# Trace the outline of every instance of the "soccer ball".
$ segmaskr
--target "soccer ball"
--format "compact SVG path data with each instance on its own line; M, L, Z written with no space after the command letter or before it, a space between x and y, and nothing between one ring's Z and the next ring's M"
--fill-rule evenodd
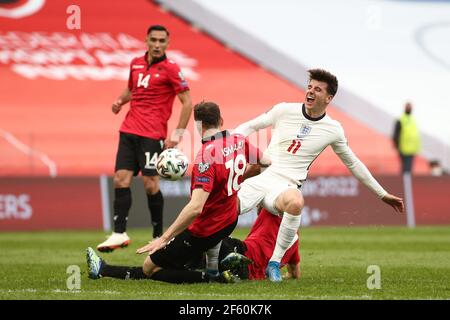
M173 148L164 150L159 156L156 165L156 169L159 175L164 178L173 181L181 179L185 174L188 168L188 158L180 150Z

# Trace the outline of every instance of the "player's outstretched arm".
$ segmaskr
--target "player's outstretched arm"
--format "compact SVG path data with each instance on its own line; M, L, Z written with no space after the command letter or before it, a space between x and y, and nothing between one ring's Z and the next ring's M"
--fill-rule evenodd
M147 252L150 254L161 248L163 248L168 242L187 228L202 211L210 193L199 188L193 190L191 199L189 203L184 207L180 213L177 218L161 237L155 240L143 247L138 249L135 253L140 254Z
M389 205L393 207L396 212L404 213L404 206L403 199L387 193L384 189L372 175L365 165L350 151L350 153L347 153L344 157L342 153L339 155L342 160L357 179L367 187L374 193L384 202Z
M404 206L403 199L390 194L384 190L384 189L375 179L367 168L356 156L348 146L346 140L341 138L341 140L332 145L333 149L342 161L349 169L352 173L359 181L365 185L374 193L384 202L389 205L393 207L396 212L404 213Z
M246 136L248 136L253 133L261 129L266 128L270 126L275 126L278 121L280 117L289 105L284 103L280 103L273 106L270 110L265 113L260 115L257 117L238 126L233 132L235 134L240 134Z
M246 136L246 137L259 130L266 128L270 126L274 126L278 120L279 117L285 109L285 103L281 103L274 106L266 113L262 114L257 117L238 126L233 132L235 134L240 134Z
M246 136L246 137L259 130L265 128L269 127L272 123L272 118L266 113L265 113L255 118L240 125L236 128L233 130L233 134L240 134Z
M382 201L389 205L393 207L396 212L403 213L404 211L404 204L403 199L390 194L386 194L382 199Z
M114 114L118 114L120 111L123 105L127 103L131 100L131 92L129 88L127 87L124 91L112 105L112 111Z
M331 145L333 150L356 178L374 193L384 202L394 208L395 212L404 213L404 206L403 199L390 194L384 189L372 175L368 169L358 158L349 147L343 129L340 125L337 126L335 131L336 137L335 141Z

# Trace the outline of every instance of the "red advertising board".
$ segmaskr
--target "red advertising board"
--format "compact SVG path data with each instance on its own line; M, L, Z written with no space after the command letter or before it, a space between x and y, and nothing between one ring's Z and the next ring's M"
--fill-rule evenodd
M54 179L46 178L1 178L0 183L0 231L67 229L101 229L103 225L99 178L58 178Z
M302 214L302 225L344 225L348 226L355 225L406 225L406 214L398 214L389 206L385 204L352 176L337 176L333 177L319 177L309 178L302 189L305 199L305 208ZM415 221L415 225L450 225L450 176L437 177L427 176L413 176L412 183ZM406 201L404 191L403 179L399 176L385 176L376 178L389 193L400 196Z
M389 206L383 202L365 186L352 176L335 176L333 177L313 177L307 180L302 188L302 191L305 198L305 207L302 213L302 222L303 226L314 225L342 225L346 226L359 225L406 225L406 215L397 213ZM402 178L393 176L391 177L377 177L377 179L384 188L389 192L403 197L403 187Z
M0 231L90 229L103 229L103 217L100 184L99 178L73 178L0 178ZM310 177L302 188L306 205L302 213L302 226L358 226L367 225L384 226L393 225L406 226L406 214L399 214L379 199L356 179L352 176ZM450 201L448 197L450 186L450 177L434 177L418 176L413 178L413 190L415 213L415 221L417 225L450 225ZM184 205L188 200L188 190L182 181L161 184L168 203ZM130 226L143 226L148 219L148 211L145 201L139 201L137 197L131 215ZM384 176L376 179L391 193L404 197L402 177ZM175 217L173 206L168 205L164 214L170 224ZM136 190L143 191L140 184L135 184ZM112 196L112 179L109 188Z
M450 224L450 176L435 177L429 176L418 176L413 178L413 192L415 208L415 216L416 224L423 225Z

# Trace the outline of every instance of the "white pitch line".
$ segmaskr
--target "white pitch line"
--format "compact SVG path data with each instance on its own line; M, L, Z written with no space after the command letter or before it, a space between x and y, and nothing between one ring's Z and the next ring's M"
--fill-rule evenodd
M292 299L296 300L305 299L334 299L332 300L341 299L372 299L372 297L367 295L355 296L343 295L345 296L332 296L326 295L322 296L306 295L296 295L296 296L280 294L240 294L239 298L257 298L259 299L270 298L270 300L279 300ZM105 290L64 290L60 289L48 290L26 289L20 290L0 290L0 292L11 293L41 293L48 294L57 293L78 294L83 293L98 294L115 295L130 294L128 292ZM183 297L187 296L190 293L184 292L175 292L169 293L165 292L143 291L136 292L133 292L133 295L159 296L166 295L182 296ZM236 296L231 294L210 293L206 294L198 294L198 297L231 299Z
M249 298L247 299L255 298L264 300L265 297L270 298L266 301L273 300L293 300L293 301L306 299L319 300L329 299L334 300L354 300L356 299L371 300L375 298L368 295L353 296L349 295L338 296L322 295L324 296L316 295L295 295L297 296L278 294L240 294L238 299ZM6 289L0 289L0 293L42 293L47 294L62 293L75 294L86 293L95 294L118 295L129 294L130 292L106 290L64 290L60 289L46 290L40 290L32 288L20 289L16 290ZM170 293L164 292L139 291L137 292L133 292L134 295L159 296L170 294L185 297L192 293L184 292L174 292ZM231 294L218 294L210 293L208 294L198 294L197 296L198 300L202 297L214 297L216 298L236 300L236 296ZM433 297L429 296L425 297L416 297L410 296L405 299L411 300L450 300L448 297ZM404 300L405 297L397 297L392 297L384 298L382 299L395 300Z
M57 168L56 163L52 160L44 153L40 151L34 149L28 146L15 137L14 135L0 128L0 136L2 137L14 147L25 154L31 156L35 156L39 158L49 169L49 173L51 177L57 177Z

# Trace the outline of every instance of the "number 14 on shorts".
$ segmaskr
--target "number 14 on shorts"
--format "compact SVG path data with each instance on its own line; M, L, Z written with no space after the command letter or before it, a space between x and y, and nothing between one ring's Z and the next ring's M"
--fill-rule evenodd
M155 152L151 158L151 153L149 152L145 152L146 161L145 165L145 169L156 169L156 165L158 158L158 153Z

